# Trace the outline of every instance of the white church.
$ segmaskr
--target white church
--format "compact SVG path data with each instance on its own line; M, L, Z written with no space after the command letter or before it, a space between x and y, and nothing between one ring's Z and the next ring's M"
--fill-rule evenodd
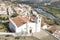
M18 16L14 18L10 18L9 21L10 19L9 24L9 26L10 30L14 32L15 33L24 33L25 32L29 34L30 33L40 32L41 28L41 17L32 15L33 16L31 16L27 18L23 16Z
M42 19L35 11L31 11L34 13L30 13L29 11L24 11L26 12L22 13L23 14L16 17L10 18L9 19L9 27L12 32L17 33L26 33L30 34L31 33L40 32L41 28L41 19Z

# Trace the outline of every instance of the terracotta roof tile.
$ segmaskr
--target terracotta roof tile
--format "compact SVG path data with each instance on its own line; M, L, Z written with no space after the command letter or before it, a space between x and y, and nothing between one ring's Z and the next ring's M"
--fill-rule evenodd
M59 36L60 38L60 32L58 31L53 34L55 34Z
M12 19L12 20L17 26L18 27L24 24L28 21L28 19L24 17L19 16Z
M54 33L57 29L58 28L52 27L51 26L50 31Z

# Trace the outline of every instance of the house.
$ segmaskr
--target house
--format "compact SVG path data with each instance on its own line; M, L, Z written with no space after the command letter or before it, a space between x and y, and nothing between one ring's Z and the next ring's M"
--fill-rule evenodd
M1 24L3 22L5 22L4 18L7 19L8 18L7 11L7 6L2 2L0 2L0 20Z
M8 15L10 16L14 14L12 13L16 13L15 12L12 6L8 6L7 11L8 9Z
M18 7L14 7L14 9L16 12L17 13L21 15L23 13L23 9Z
M49 30L53 33L58 29L54 27L53 28L52 26Z
M7 9L6 11L7 6L6 8L5 4L1 3L0 6L0 14L7 14Z
M17 13L21 15L27 16L25 15L30 14L31 8L30 6L23 4L24 5L20 4L19 6L15 7L13 7L16 12Z
M46 24L41 28L44 29L51 31L53 33L58 29L54 27Z
M59 30L56 28L52 26L48 25L45 23L44 22L44 27L43 25L42 29L45 29L52 33L51 35L52 35L58 39L59 40L60 40L60 30Z
M41 18L39 17L32 16L34 17L30 16L32 17L28 18L22 16L18 16L14 18L10 18L9 21L10 19L9 24L9 26L10 30L16 33L20 33L25 32L29 33L32 32L32 33L36 32L40 32L41 24ZM37 21L36 19L37 17Z
M50 5L52 4L50 3L44 3L45 6Z
M58 39L60 39L60 30L56 30L52 35L56 37Z

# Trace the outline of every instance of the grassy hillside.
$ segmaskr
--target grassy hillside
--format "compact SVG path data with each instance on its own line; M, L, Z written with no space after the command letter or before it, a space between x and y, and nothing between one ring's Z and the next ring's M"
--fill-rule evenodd
M50 7L47 6L42 9L49 12L55 16L60 19L60 8L53 7L49 6Z
M54 7L60 8L60 1L56 2L54 2L50 5Z

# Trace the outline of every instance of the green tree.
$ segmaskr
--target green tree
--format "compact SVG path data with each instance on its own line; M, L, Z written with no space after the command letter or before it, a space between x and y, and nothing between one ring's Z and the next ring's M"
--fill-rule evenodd
M16 17L20 14L15 13L11 16L14 17Z
M4 18L3 16L2 20L6 20L5 16Z

